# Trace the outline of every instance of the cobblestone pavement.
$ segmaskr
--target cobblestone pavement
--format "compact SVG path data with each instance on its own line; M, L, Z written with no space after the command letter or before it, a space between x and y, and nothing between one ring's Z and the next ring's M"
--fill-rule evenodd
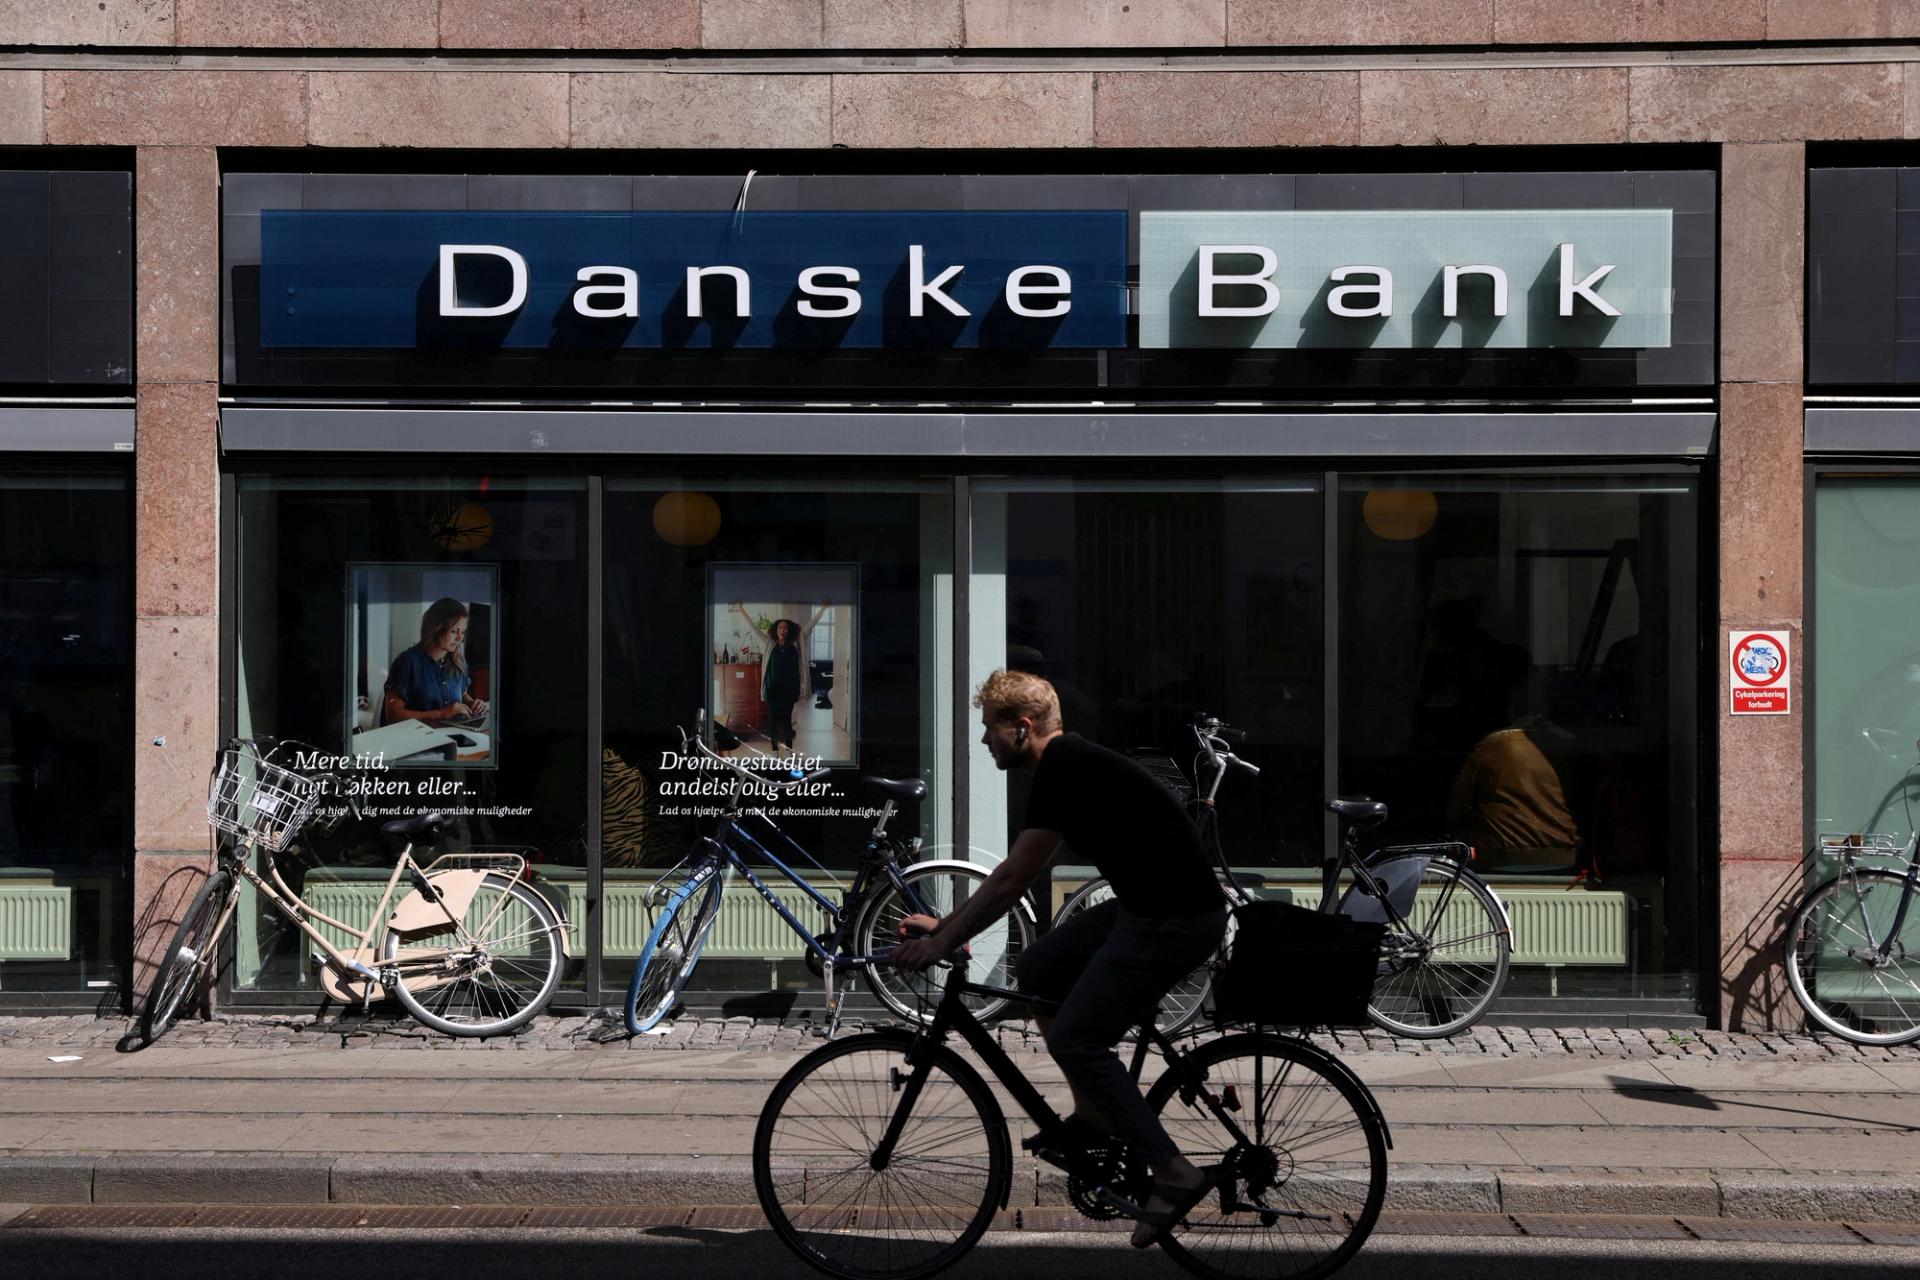
M540 1017L516 1035L479 1040L446 1037L399 1016L337 1016L236 1015L181 1022L159 1042L171 1048L276 1046L356 1051L415 1049L448 1052L579 1050L594 1052L661 1052L682 1049L800 1049L818 1041L817 1023L802 1019L687 1017L666 1025L666 1033L628 1037L617 1015ZM1889 1047L1858 1046L1829 1036L1782 1033L1746 1034L1707 1030L1479 1027L1446 1041L1403 1040L1376 1031L1315 1034L1313 1040L1344 1055L1370 1053L1444 1057L1620 1059L1661 1058L1825 1062L1920 1062L1920 1045ZM115 1045L133 1033L129 1019L86 1016L0 1017L0 1049ZM999 1025L996 1038L1010 1051L1042 1052L1042 1045L1029 1024L1016 1022ZM897 1022L849 1017L841 1023L841 1035Z

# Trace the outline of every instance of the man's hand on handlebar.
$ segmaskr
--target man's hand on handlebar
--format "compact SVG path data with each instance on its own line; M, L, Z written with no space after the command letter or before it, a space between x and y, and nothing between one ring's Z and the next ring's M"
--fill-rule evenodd
M889 959L894 967L916 972L921 972L946 958L954 948L933 935L940 922L938 918L923 913L906 916L900 923L897 933L904 940L893 947Z

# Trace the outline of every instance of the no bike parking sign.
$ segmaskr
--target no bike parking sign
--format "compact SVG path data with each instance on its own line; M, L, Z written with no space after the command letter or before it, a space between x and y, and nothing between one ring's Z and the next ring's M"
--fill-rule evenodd
M1729 632L1729 668L1731 684L1731 713L1784 715L1791 713L1789 641L1784 633L1745 633Z

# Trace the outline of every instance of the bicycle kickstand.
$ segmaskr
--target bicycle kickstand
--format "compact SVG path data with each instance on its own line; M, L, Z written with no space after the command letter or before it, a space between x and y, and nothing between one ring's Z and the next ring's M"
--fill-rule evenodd
M841 1017L844 997L844 989L835 983L835 963L833 957L828 957L823 964L823 974L826 998L826 1011L825 1038L830 1040L836 1035Z

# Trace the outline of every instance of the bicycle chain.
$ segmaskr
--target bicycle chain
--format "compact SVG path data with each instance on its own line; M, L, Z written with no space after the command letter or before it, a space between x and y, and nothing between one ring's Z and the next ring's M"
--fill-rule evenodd
M1089 1147L1082 1152L1068 1178L1068 1195L1073 1206L1087 1218L1100 1221L1110 1220L1121 1216L1119 1209L1096 1198L1096 1192L1101 1186L1134 1203L1143 1204L1152 1190L1149 1170L1136 1151L1122 1143Z

